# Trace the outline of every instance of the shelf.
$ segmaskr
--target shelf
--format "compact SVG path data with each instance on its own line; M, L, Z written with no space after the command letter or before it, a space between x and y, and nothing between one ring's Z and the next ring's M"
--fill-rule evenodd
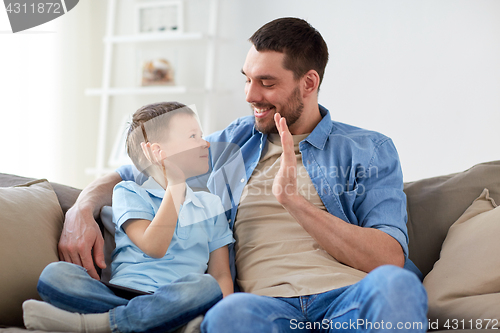
M96 88L86 89L84 93L88 96L99 96L107 94L108 95L141 95L164 94L185 94L189 90L184 86L167 86L165 87L121 87L106 89ZM193 92L197 92L194 89ZM202 89L199 90L202 91Z
M109 173L110 173L116 170L116 167L115 169L111 168L104 168L100 169L96 168L87 168L83 171L88 175L103 175Z
M146 42L169 41L199 40L204 38L203 33L143 33L145 34L123 35L119 35L108 37L103 38L104 43L123 43Z
M202 94L204 102L203 114L206 124L210 124L212 96L217 93L214 89L214 70L216 56L215 52L217 36L217 30L218 0L202 1L209 3L208 18L208 27L206 31L183 33L179 31L171 32L139 33L115 35L115 22L118 6L122 6L119 0L108 0L108 6L105 37L103 38L104 46L104 54L102 83L100 87L85 89L85 96L96 96L100 98L99 124L95 167L86 169L85 172L99 177L106 173L115 170L109 167L114 163L112 159L106 159L108 145L107 141L109 133L111 114L111 100L114 98L118 99L124 96L133 96L160 95L164 96L180 94ZM205 47L207 53L200 55L200 60L205 58L205 76L204 83L187 81L185 86L138 86L139 82L131 81L118 81L117 84L126 85L121 87L113 85L113 64L116 57L115 53L124 52L123 47L117 47L127 43L137 50L154 47L158 50L163 50L169 42L176 48L188 47L192 41ZM120 142L121 139L117 137L114 142ZM126 67L120 70L131 70Z

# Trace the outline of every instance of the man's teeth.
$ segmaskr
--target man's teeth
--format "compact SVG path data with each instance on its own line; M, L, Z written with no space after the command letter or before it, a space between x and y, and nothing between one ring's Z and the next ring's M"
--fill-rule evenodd
M257 113L262 113L271 109L271 108L260 109L258 108L254 108Z

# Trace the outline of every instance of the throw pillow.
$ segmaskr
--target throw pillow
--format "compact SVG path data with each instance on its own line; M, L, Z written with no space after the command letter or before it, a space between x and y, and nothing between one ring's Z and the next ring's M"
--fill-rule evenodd
M407 224L409 240L409 257L420 270L424 276L428 274L439 257L443 242L451 226L464 212L485 188L489 189L490 196L500 203L500 160L478 164L465 171L453 174L424 179L405 184L404 190L407 196L408 223Z
M489 191L485 188L482 193L450 228L442 247L439 259L424 280L424 285L428 293L429 303L429 318L431 322L438 321L440 329L448 323L452 328L455 323L460 328L473 329L486 327L487 320L492 320L490 327L496 321L498 328L500 317L500 209L489 195Z
M46 180L37 180L26 184L14 187L0 188L0 287L0 325L11 326L23 326L22 313L22 302L27 299L39 299L36 287L39 276L44 267L51 262L58 261L57 245L63 225L63 214L56 195L51 186Z

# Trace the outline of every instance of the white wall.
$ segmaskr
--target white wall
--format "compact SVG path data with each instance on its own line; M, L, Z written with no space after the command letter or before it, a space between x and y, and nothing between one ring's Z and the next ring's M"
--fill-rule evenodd
M330 0L293 1L289 0L255 0L238 2L236 26L231 28L234 39L244 41L263 24L277 17L292 16L304 18L321 32L329 47L330 59L319 96L320 102L331 111L333 119L381 132L391 137L398 148L406 181L461 171L476 163L500 159L500 133L498 129L500 118L500 1L494 0L379 0L375 1L361 0L342 1ZM232 74L226 73L222 81L229 81L243 88L243 78L239 72L250 44L237 42L238 49L230 55L241 58L239 68L229 68ZM239 100L236 115L249 114L248 108ZM224 126L230 117L224 117L219 124ZM236 99L245 100L241 91Z
M21 33L17 36L9 33L10 27L6 12L0 10L0 43L1 47L0 68L0 172L21 174L34 177L50 177L54 175L58 159L55 153L59 143L59 138L55 128L59 127L56 95L51 92L57 88L55 49L57 45L57 37L54 31L55 25L53 21L42 27L35 28L29 33Z
M321 32L330 48L330 60L320 94L320 103L329 108L334 119L381 132L392 137L399 151L406 181L464 170L476 163L500 159L498 126L500 119L500 0L309 0L219 0L219 34L222 38L217 49L216 80L218 90L233 92L217 94L214 103L213 130L221 129L237 117L252 113L243 98L244 78L240 72L249 46L248 37L263 24L277 17L294 16L306 19ZM15 35L4 33L9 29L4 11L0 15L0 46L0 110L2 130L0 134L0 171L45 178L82 188L93 179L83 171L95 165L95 156L99 99L83 95L84 88L100 86L101 79L106 0L85 0L63 17L38 28L52 33ZM205 28L207 0L185 0L187 10L186 30L197 31ZM124 69L114 80L136 80L136 67ZM144 101L127 99L114 103L114 107L132 109ZM117 23L120 29L127 30L133 19L124 13ZM199 104L199 100L188 96L174 96L182 102ZM122 126L115 116L116 130ZM198 60L204 61L204 53L200 52ZM50 52L50 47L56 47L56 52ZM157 96L168 100L172 96Z
M80 2L77 7L59 18L24 32L12 34L6 12L0 9L0 166L0 172L16 174L36 178L43 178L77 187L84 187L94 178L85 174L84 169L95 163L96 129L99 101L84 96L84 89L90 86L97 86L101 83L102 42L105 8L105 1L90 0Z

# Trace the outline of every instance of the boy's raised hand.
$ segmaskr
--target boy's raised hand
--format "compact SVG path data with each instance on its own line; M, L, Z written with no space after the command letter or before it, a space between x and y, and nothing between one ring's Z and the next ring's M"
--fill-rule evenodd
M153 175L158 182L160 177L163 182L162 186L173 185L180 184L185 182L185 176L183 171L173 162L169 159L164 151L160 149L159 144L152 144L149 142L146 143L142 142L141 147L146 157L153 165L157 166L157 170L162 173L156 173Z

